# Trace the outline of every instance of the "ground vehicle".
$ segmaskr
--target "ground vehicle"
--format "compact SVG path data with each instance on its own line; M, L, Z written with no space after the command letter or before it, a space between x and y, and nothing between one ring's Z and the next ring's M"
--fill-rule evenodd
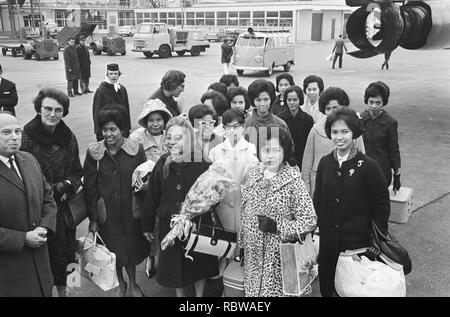
M146 57L150 57L157 53L162 58L166 58L171 56L172 52L176 52L178 56L183 56L187 51L193 56L198 56L201 52L210 47L209 42L205 40L205 35L203 31L199 30L194 30L175 28L169 30L167 25L164 23L143 23L139 25L137 32L133 37L133 47L132 51L138 52L142 52Z
M214 29L210 29L206 31L206 37L205 39L209 41L222 42L226 34L224 29L218 29L220 30Z
M132 37L136 32L136 28L134 26L130 25L125 25L123 26L119 26L117 29L117 33L122 36L128 36Z
M58 34L59 30L59 29L56 23L51 21L45 21L47 22L43 22L44 33L46 36L54 38Z
M102 52L106 52L108 56L116 55L114 54L119 53L122 55L126 55L126 50L125 41L122 37L114 33L110 33L106 36L102 37L102 41L95 41L90 43L90 47L91 47L94 55L101 55Z
M232 64L236 70L238 75L242 75L245 70L264 71L267 76L271 75L275 67L284 66L284 71L288 72L294 63L295 48L292 34L286 30L263 30L255 31L250 27L248 31L240 34L236 41L234 55Z
M2 45L2 54L6 55L8 50L11 50L12 57L16 57L18 55L22 55L24 59L31 59L32 56L34 56L36 60L41 60L51 58L55 60L59 60L59 48L57 44L53 39L47 38L42 39L36 39L30 42L21 43L15 42Z

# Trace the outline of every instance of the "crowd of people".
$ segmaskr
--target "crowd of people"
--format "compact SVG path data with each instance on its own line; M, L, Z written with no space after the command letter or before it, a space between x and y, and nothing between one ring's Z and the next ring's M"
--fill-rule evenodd
M92 115L97 141L89 145L82 165L76 135L63 121L69 112L71 90L66 94L54 88L41 88L34 100L35 117L23 126L7 108L0 113L0 187L3 192L0 205L0 296L50 296L54 285L60 297L66 295L67 265L75 261L75 231L65 221L69 201L82 185L85 190L90 232L99 233L108 249L117 255L118 296L145 296L136 280L136 266L146 260L147 277L155 275L159 285L176 289L177 296L186 296L185 289L191 286L197 297L203 297L206 279L220 277L230 260L192 251L192 259L185 258L183 242L177 240L174 245L162 251L159 243L170 230L171 217L180 212L180 207L193 183L213 164L222 164L232 176L234 184L214 209L224 228L238 233L238 245L234 254L243 264L245 296L283 296L279 243L297 241L301 236L315 230L320 233L319 270L321 295L336 296L333 277L340 251L368 247L367 255L374 259L378 253L370 232L371 220L383 231L387 231L390 210L388 186L392 183L395 191L400 189L400 154L398 142L398 123L385 110L390 94L389 86L382 82L372 82L363 93L367 110L358 115L350 106L350 99L342 87L327 87L318 75L305 76L301 88L287 72L276 76L275 84L266 79L256 79L245 89L235 75L227 74L209 86L187 113L183 113L175 98L183 92L186 75L179 70L169 70L162 78L160 87L150 96L136 120L140 127L132 131L127 90L119 81L121 73L117 64L107 64L105 80L96 90L93 100ZM136 219L133 209L133 192L144 192L142 215ZM214 224L213 214L209 213L201 217L203 224ZM138 168L145 164L148 168L145 172ZM129 280L124 279L123 267ZM82 87L89 90L85 80Z

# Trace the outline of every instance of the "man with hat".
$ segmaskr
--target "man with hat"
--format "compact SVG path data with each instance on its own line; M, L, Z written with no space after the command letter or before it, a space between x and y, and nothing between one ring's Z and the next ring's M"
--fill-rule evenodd
M16 87L14 83L2 77L2 67L0 64L0 111L8 111L14 115L15 115L15 108L13 108L17 105L18 101L18 97Z
M101 128L97 124L97 116L102 108L113 103L122 105L124 107L126 114L124 137L128 137L130 132L131 126L129 103L127 91L125 87L118 82L121 75L118 64L112 63L107 65L106 76L105 80L100 85L95 92L93 102L93 110L94 132L97 137L97 142L103 139Z
M67 84L67 92L69 97L74 97L74 95L82 95L78 91L78 81L80 69L79 64L78 58L75 46L75 38L71 37L69 40L68 44L64 50L63 57L64 55L65 68Z
M91 62L90 58L89 49L85 44L85 37L81 36L79 40L80 44L77 46L76 50L78 58L80 68L80 72L79 76L81 92L85 94L93 92L89 88L89 79L91 76Z
M49 230L55 231L57 210L51 187L46 181L38 162L30 153L20 151L22 128L17 118L7 112L0 112L0 190L1 194L0 207L0 297L39 297L52 295L53 279L50 263L47 242L47 234Z

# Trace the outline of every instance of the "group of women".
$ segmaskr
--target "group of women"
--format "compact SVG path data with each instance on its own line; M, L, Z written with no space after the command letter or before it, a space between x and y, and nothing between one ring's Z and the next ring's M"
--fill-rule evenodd
M381 230L386 231L390 209L388 187L394 174L393 190L400 189L400 159L396 121L382 108L388 103L389 87L381 82L372 83L366 89L364 99L369 108L359 116L349 106L349 97L342 88L332 87L325 89L321 77L307 76L301 90L289 74L280 74L275 85L266 80L255 80L245 90L231 74L212 85L199 104L192 106L187 114L173 116L161 99L151 99L145 104L138 118L139 128L125 138L125 113L120 105L112 104L102 109L97 118L104 140L89 145L83 167L80 162L76 137L62 120L69 112L69 100L66 94L51 88L42 89L33 102L37 115L24 128L22 149L36 156L48 181L53 185L58 211L56 232L49 236L49 247L53 274L59 295L65 296L66 266L75 259L75 230L67 226L64 216L68 211L67 203L83 183L90 222L89 230L100 234L106 245L117 256L118 296L144 296L136 281L136 266L148 257L147 272L150 278L155 271L158 284L175 289L177 296L185 296L187 288L192 288L197 296L203 296L206 279L219 277L227 262L210 255L193 252L192 260L185 257L181 240L162 252L158 243L169 232L172 215L177 214L189 190L197 179L213 163L222 164L231 174L235 183L215 209L224 227L238 232L239 241L236 255L243 254L245 296L283 296L279 244L283 242L294 242L303 234L320 229L319 273L322 296L334 296L334 273L339 251L371 246L370 223L374 220ZM140 219L133 214L133 191L146 190ZM151 163L149 171L136 177L136 170L145 163ZM211 213L202 216L202 223L213 223ZM123 274L123 267L128 276L128 285ZM370 248L371 256L375 256L376 250ZM157 266L154 256L159 253Z

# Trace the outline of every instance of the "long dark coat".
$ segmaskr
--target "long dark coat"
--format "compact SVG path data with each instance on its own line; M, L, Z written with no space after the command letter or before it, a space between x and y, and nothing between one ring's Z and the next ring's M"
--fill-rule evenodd
M45 177L50 184L55 184L61 181L68 180L72 183L66 192L66 194L69 198L73 196L76 191L81 184L81 179L83 172L79 157L79 150L76 137L62 120L57 126L54 133L48 132L43 126L41 122L41 116L38 115L25 125L22 140L21 150L31 153L38 161ZM68 264L75 262L75 236L76 230L66 226L65 221L65 216L69 211L67 201L61 202L61 194L54 192L54 198L57 204L57 212L56 231L48 234L48 242L51 266L55 285L66 285L67 274L66 269Z
M361 116L364 127L363 139L367 155L378 162L387 180L387 185L391 184L392 176L392 169L395 171L401 167L401 161L398 140L398 122L390 116L386 111L382 110L382 113L374 119L370 116L368 109L361 114Z
M313 200L317 216L320 235L319 270L321 292L323 296L331 296L334 290L334 277L339 251L351 250L369 246L370 240L369 234L372 218L383 232L387 232L390 209L390 201L385 179L377 162L371 158L359 152L352 158L342 163L342 167L340 167L332 152L321 159L319 163L316 178L316 185Z
M11 111L14 115L15 113L15 108L13 108L17 105L18 101L18 97L16 87L16 85L12 82L4 78L1 78L0 87L0 110Z
M14 155L20 173L24 182L20 182L10 169L2 162L0 162L0 190L1 194L0 205L0 297L15 297L30 296L34 297L45 296L51 296L53 281L50 264L47 244L33 249L25 246L25 234L39 226L45 227L54 232L56 224L56 204L53 198L53 193L42 172L38 162L30 153L20 151Z
M313 118L299 108L297 114L293 117L289 109L285 110L279 114L279 118L285 121L289 128L295 147L295 157L297 161L297 165L301 171L304 151L310 130L311 130L314 124Z
M91 62L90 58L89 49L86 45L81 45L81 44L76 47L76 48L80 69L80 73L79 77L83 79L87 79L91 77Z
M107 248L116 254L117 262L120 266L131 266L139 264L149 255L150 245L141 233L139 222L132 214L132 174L136 167L146 161L145 153L142 146L135 142L125 138L121 148L114 156L108 151L103 141L90 144L87 151L84 166L84 181L86 192L85 196L90 220L99 220L99 215L96 206L98 197L103 197L106 208L106 223L100 223L100 235L105 242ZM97 173L97 162L99 162L99 169Z
M169 154L165 153L157 162L150 177L149 184L149 190L144 203L144 211L141 221L141 227L143 232L152 232L155 224L155 216L159 215L159 241L161 241L170 230L170 225L171 215L180 213L180 208L188 192L199 176L208 169L209 163L205 162L194 162L170 163L168 176L163 179L163 167ZM185 252L180 241L176 238L175 245L168 247L165 251L160 250L157 274L157 280L160 285L168 287L179 288L191 285L196 281L217 275L219 273L218 268L218 261L216 257L194 252L188 253L193 257L193 261L184 257ZM202 223L211 223L210 213L202 215Z
M114 103L122 105L124 107L126 115L125 122L125 126L124 137L128 137L131 129L130 109L128 96L126 88L122 85L120 85L120 89L116 92L114 85L106 82L102 82L95 92L93 100L93 106L92 110L94 123L94 131L97 136L98 137L102 138L101 128L97 124L97 117L101 109L106 106Z
M223 43L221 46L221 63L230 63L232 55L233 55L233 50L232 45L231 45L227 43Z
M71 46L72 45L68 45L64 50L63 54L65 65L66 80L76 80L79 78L80 72L80 67L76 50L76 48Z

